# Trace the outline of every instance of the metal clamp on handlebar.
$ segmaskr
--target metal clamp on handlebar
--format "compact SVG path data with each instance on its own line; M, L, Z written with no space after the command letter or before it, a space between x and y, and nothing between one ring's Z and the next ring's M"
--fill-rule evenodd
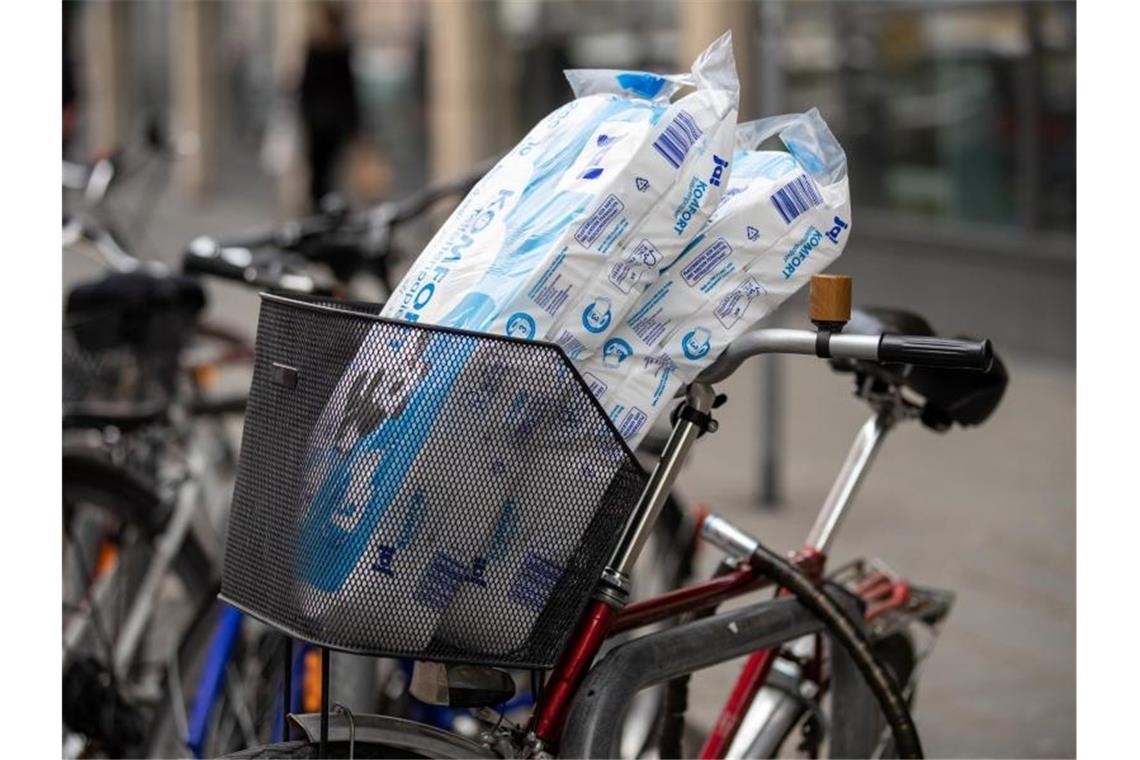
M671 412L671 423L675 426L679 420L685 420L695 425L699 430L698 438L706 433L715 433L719 428L719 423L713 418L711 409L719 408L727 399L726 394L718 394L713 401L709 411L702 411L694 407L685 400Z

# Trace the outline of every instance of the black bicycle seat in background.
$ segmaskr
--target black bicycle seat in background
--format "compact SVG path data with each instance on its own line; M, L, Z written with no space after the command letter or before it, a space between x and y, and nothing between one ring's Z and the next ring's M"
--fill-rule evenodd
M142 272L110 274L75 286L68 294L65 309L67 323L84 349L97 350L123 345L135 347L172 348L182 343L207 301L203 287L193 278L177 275L160 275Z
M945 430L955 423L964 426L979 425L991 416L1003 397L1009 378L1003 362L995 353L992 366L987 372L906 365L884 365L848 360L831 360L833 368L840 371L852 371L889 378L890 382L907 387L925 399L921 417L923 423L935 430ZM849 334L871 334L888 333L935 337L936 333L924 318L914 313L897 309L878 307L852 309L851 318L842 331Z

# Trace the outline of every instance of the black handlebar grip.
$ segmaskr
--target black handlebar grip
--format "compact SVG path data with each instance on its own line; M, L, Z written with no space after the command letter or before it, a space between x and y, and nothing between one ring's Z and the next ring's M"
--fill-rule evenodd
M182 255L182 270L184 274L204 274L244 282L248 281L248 266L243 266L228 259L223 254L221 248L214 246L213 241L200 239L193 242Z
M993 348L990 340L970 340L888 334L882 334L878 351L879 361L886 363L898 363L929 367L938 367L987 371L993 362Z

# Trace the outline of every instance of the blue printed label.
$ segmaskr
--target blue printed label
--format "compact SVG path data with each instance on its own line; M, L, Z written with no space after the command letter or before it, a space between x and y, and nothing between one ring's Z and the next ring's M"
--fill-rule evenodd
M848 223L839 216L835 216L833 220L835 225L825 234L835 244L839 244L839 238L848 227Z
M675 169L679 169L693 144L703 135L702 131L691 114L683 110L678 112L674 118L665 128L653 144L653 149Z
M515 312L508 320L506 324L506 334L510 336L530 340L534 338L536 330L535 320L530 315L523 312Z
M717 239L702 251L682 270L681 275L684 281L690 286L695 286L700 279L715 269L717 265L732 253L732 248L722 236Z
M707 329L698 327L684 335L681 342L683 354L690 360L699 360L708 354L710 350L710 342L711 334Z
M633 350L629 343L622 339L618 338L612 338L605 343L603 349L603 364L608 367L615 368L621 365L627 358L633 354Z
M677 235L681 235L701 209L704 197L709 185L701 179L693 178L686 196L674 213L675 220L674 231Z
M438 549L422 575L413 595L413 599L428 608L439 611L445 610L450 604L461 583L469 577L468 565Z
M709 180L710 185L720 187L723 178L724 171L729 165L728 161L715 154L713 155L714 169Z
M730 328L743 317L753 301L766 293L766 289L753 277L749 277L728 294L724 296L714 309L714 315L726 329Z
M802 264L818 246L824 236L815 227L809 227L801 239L784 257L785 265L782 272L785 279L790 279Z
M644 412L636 407L632 407L626 413L618 427L620 433L623 438L628 439L637 434L648 418Z
M587 220L582 223L575 235L575 239L583 246L587 248L593 245L609 225L624 208L624 204L613 194L609 194L603 202Z
M800 175L779 189L771 196L770 200L786 223L790 224L802 214L812 208L823 205L824 201L813 181L806 175Z
M582 324L587 331L595 334L603 332L611 323L612 319L611 300L604 297L599 297L584 309L582 315Z

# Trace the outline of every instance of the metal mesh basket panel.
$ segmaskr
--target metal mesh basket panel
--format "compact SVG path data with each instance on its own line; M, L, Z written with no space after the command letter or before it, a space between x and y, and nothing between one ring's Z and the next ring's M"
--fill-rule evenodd
M177 379L178 353L190 324L184 320L174 323L172 319L161 319L158 314L149 326L154 338L141 345L114 339L113 335L118 328L122 318L116 311L107 311L68 316L64 324L62 341L63 401L65 409L88 402L118 402L151 403L164 401L171 396Z
M107 274L77 285L69 292L65 308L63 338L63 401L65 406L95 402L163 403L174 393L179 371L179 354L190 338L198 315L205 303L205 296L196 282L176 276L158 276L138 272L129 274Z
M560 349L554 346L382 319L356 308L267 296L262 301L255 363L224 565L222 598L303 639L335 648L375 655L524 667L551 667L573 628L645 482L645 474Z

